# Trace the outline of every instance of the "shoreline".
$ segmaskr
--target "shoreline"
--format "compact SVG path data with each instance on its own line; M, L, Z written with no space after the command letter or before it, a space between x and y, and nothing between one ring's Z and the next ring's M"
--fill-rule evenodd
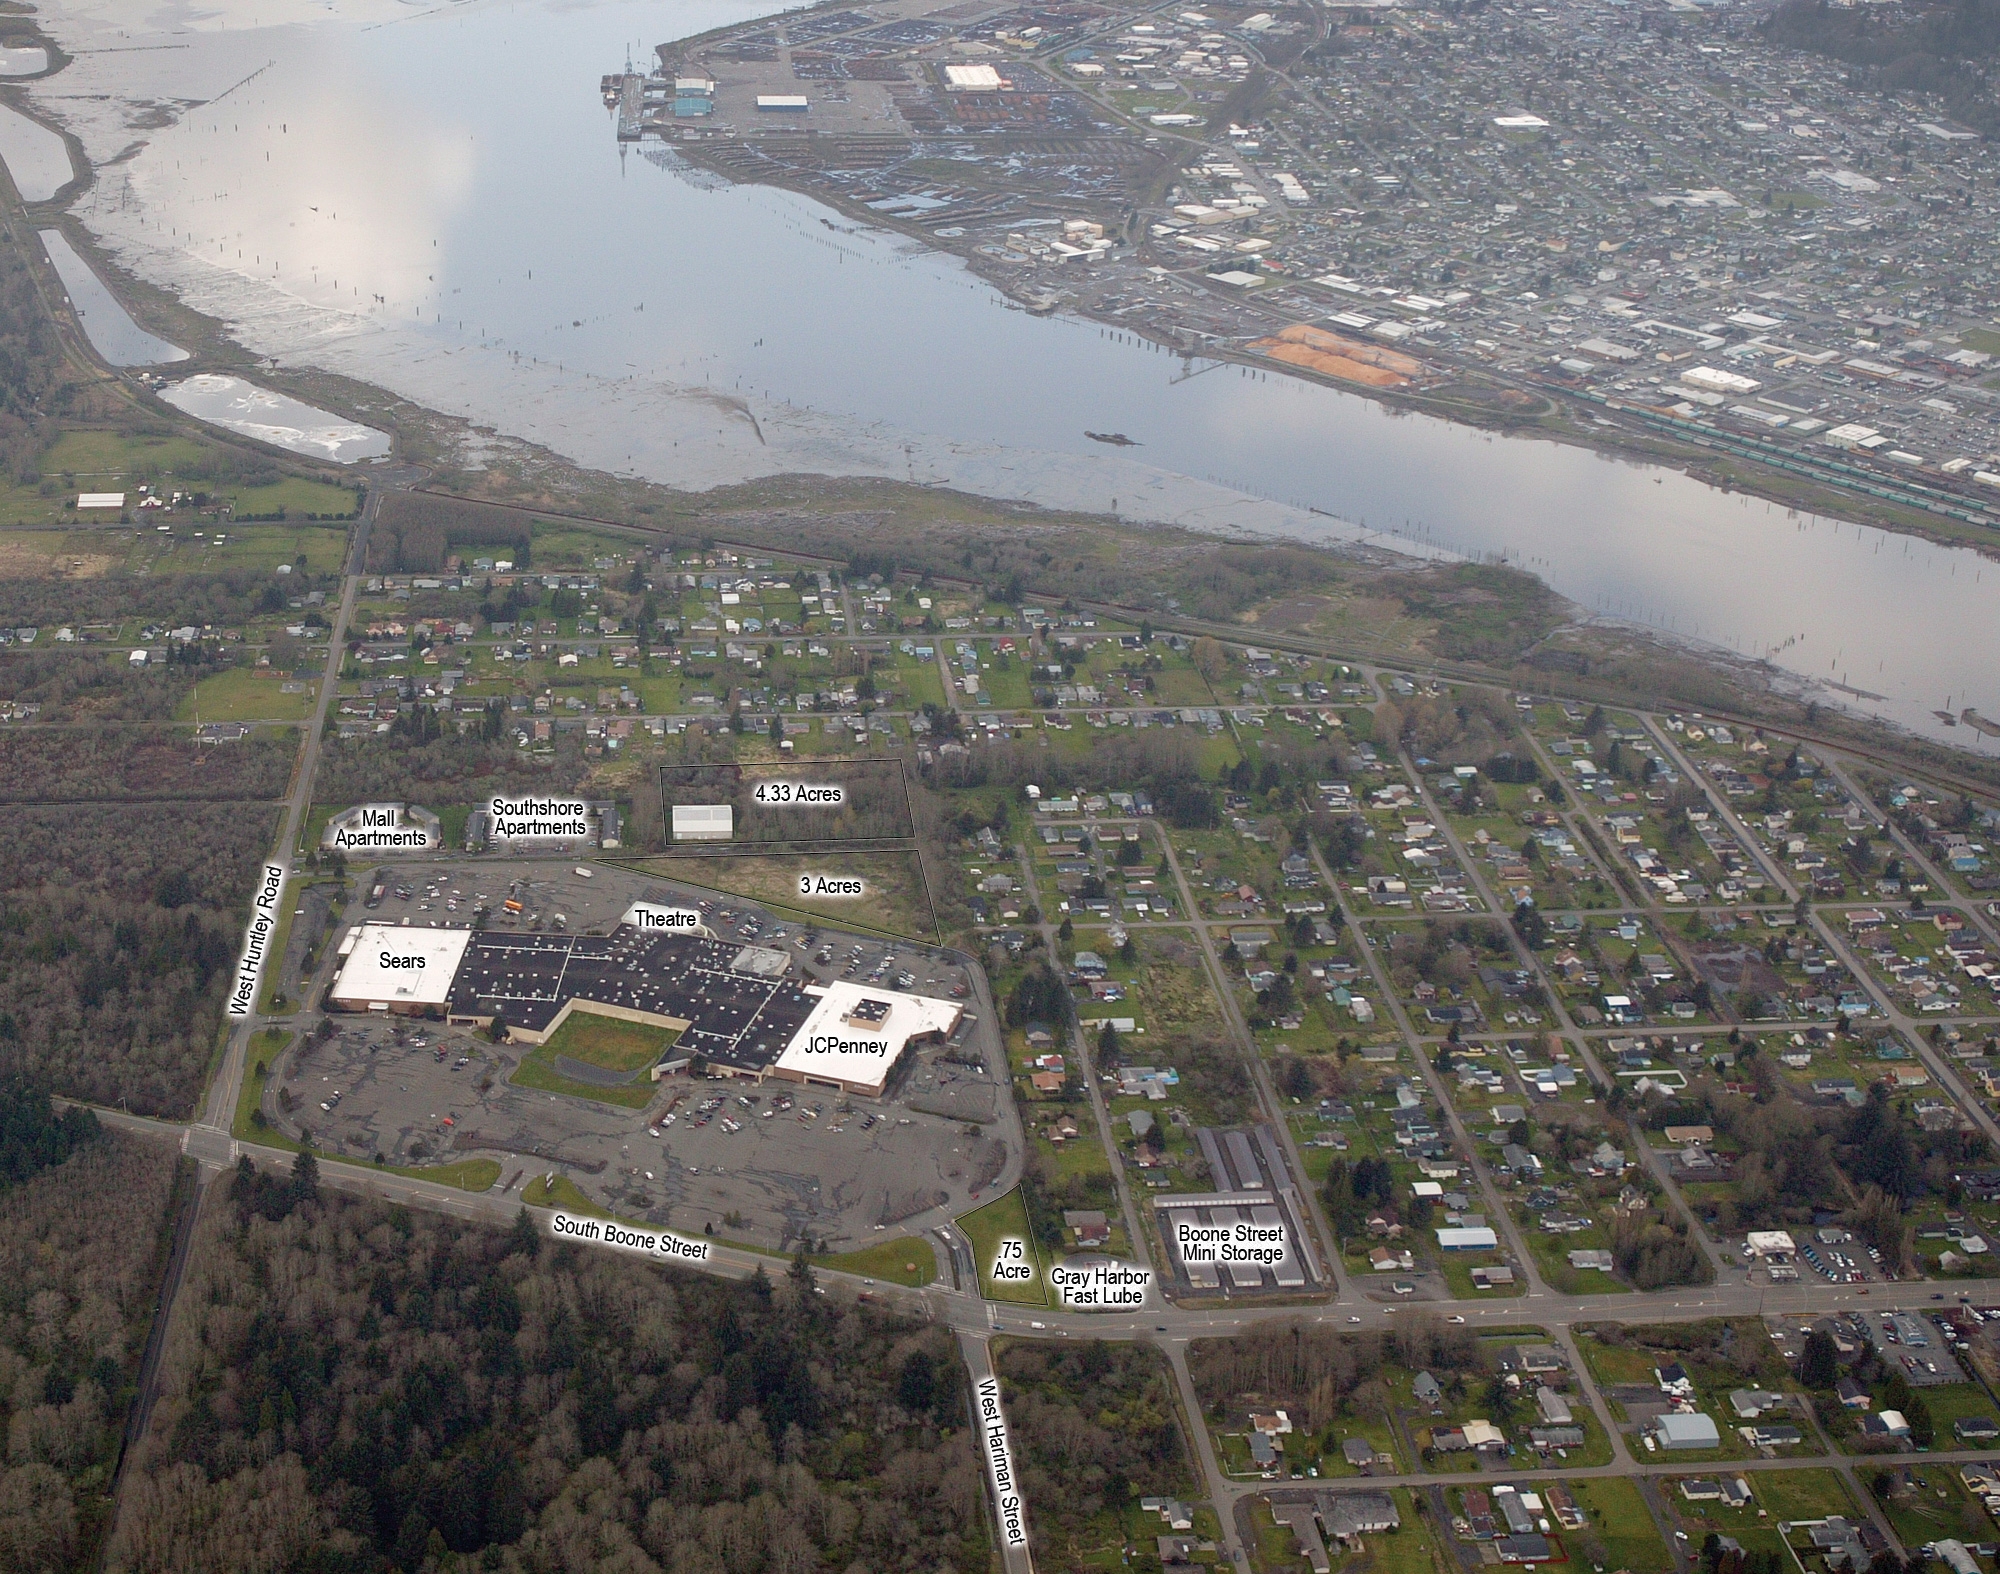
M1774 465L1749 456L1738 466L1698 445L1704 438L1744 444L1738 434L1691 428L1689 438L1634 427L1617 418L1624 409L1540 388L1527 389L1475 369L1440 363L1456 383L1535 400L1542 408L1513 416L1498 408L1424 392L1363 386L1225 346L1191 347L1171 340L1137 319L1103 317L1067 302L1042 315L1066 316L1143 339L1186 360L1224 363L1332 390L1391 411L1427 415L1456 426L1522 440L1544 440L1626 462L1672 469L1717 491L1750 495L1788 508L1968 550L2000 563L2000 526L1951 521L1915 499L1889 504L1872 501L1832 479L1788 483ZM783 190L818 204L863 227L917 243L929 254L950 257L1020 310L1036 310L1010 284L1009 278L985 265L975 250L946 244L920 226L860 206L840 192L779 175L746 182L727 167L702 157L699 144L656 142L701 175L735 185ZM1586 411L1596 412L1601 425L1586 430L1576 419Z
M738 501L807 489L830 509L880 489L900 493L911 484L885 466L845 470L794 468L717 480L705 487L681 487L568 457L546 440L504 434L472 413L456 413L322 361L279 363L245 347L237 324L186 303L168 286L136 272L87 226L75 204L102 176L85 162L85 173L67 188L69 197L28 208L32 227L59 227L138 323L191 351L173 376L214 371L243 375L335 414L391 431L396 446L390 460L431 470L435 486L484 501L510 501L489 491L480 476L495 464L524 463L542 484L560 475L553 490L516 497L513 505L613 526L622 522L582 504L617 493L626 528L648 529L634 515L665 510L680 518L705 517ZM968 499L989 510L1029 510L1052 523L1070 515L1114 531L1185 531L1214 542L1257 538L1347 553L1388 553L1416 568L1428 560L1496 561L1530 574L1509 559L1449 551L1311 510L1315 535L1265 528L1244 519L1187 516L1155 523L952 480L913 478L917 496ZM1445 401L1328 384L1342 393L1383 393L1374 403L1386 410L1427 414L1456 425L1516 437L1539 437L1634 465L1674 466L1701 482L1842 520L2000 557L1995 543L1958 538L1895 518L1867 517L1700 467L1701 455L1670 445L1544 425L1544 418L1484 420ZM1782 687L1821 694L1861 726L1959 751L1904 722L1874 717L1832 685L1689 634L1596 612L1570 600L1576 626L1616 627L1670 647L1712 671L1743 677L1745 659L1772 675L1771 698L1790 705ZM882 235L922 242L925 254L967 258L877 214L856 212L813 190L774 180L768 183ZM156 420L184 420L132 375L112 372ZM1201 355L1286 377L1292 369L1223 350ZM307 458L203 426L203 431L308 467ZM1250 494L1205 487L1233 501L1259 502ZM82 144L73 131L61 130L73 156ZM368 472L341 465L335 473L360 479ZM1326 539L1326 526L1345 526L1346 536ZM972 267L971 275L992 288L998 283ZM1080 323L1099 320L1077 311Z

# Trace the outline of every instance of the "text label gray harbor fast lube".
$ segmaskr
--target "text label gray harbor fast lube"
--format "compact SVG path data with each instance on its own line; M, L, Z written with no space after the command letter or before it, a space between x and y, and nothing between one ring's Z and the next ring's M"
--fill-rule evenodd
M1091 1262L1054 1264L1048 1270L1048 1281L1060 1294L1066 1308L1086 1310L1141 1307L1146 1303L1152 1279L1152 1270L1123 1261L1104 1260Z
M263 870L246 934L245 945L238 964L228 1006L229 1015L240 1018L250 1015L254 1007L261 972L266 960L270 941L278 925L280 904L285 876L284 865L267 863Z
M558 1209L551 1221L551 1234L561 1240L597 1244L638 1253L658 1261L704 1263L710 1261L711 1249L708 1242L687 1239L666 1231L638 1228L607 1220L574 1217Z

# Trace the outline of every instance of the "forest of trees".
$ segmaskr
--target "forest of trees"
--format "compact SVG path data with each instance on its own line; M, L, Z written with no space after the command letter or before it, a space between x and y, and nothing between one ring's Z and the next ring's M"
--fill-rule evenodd
M191 904L222 914L242 912L256 870L276 835L277 805L235 804L220 812L208 806L197 812L169 803L0 806L0 891L23 901L42 886L178 908Z
M1235 1337L1194 1341L1189 1350L1190 1369L1201 1404L1214 1416L1242 1407L1253 1395L1258 1406L1285 1407L1297 1427L1314 1433L1357 1414L1381 1415L1391 1400L1381 1374L1387 1364L1413 1371L1428 1370L1447 1383L1456 1378L1471 1383L1486 1373L1485 1359L1470 1328L1445 1325L1434 1313L1414 1311L1397 1317L1390 1330L1346 1333L1302 1320L1264 1322Z
M1750 1098L1729 1092L1711 1076L1703 1075L1673 1099L1648 1098L1646 1124L1711 1124L1740 1148L1732 1166L1732 1195L1717 1204L1717 1222L1724 1231L1804 1223L1830 1203L1845 1209L1845 1219L1892 1263L1907 1267L1912 1260L1914 1235L1904 1216L1907 1205L1929 1195L1954 1196L1953 1173L1967 1166L1991 1162L1988 1144L1979 1132L1922 1131L1879 1082L1871 1086L1861 1107L1807 1107L1780 1087L1774 1068L1754 1052L1737 1069L1751 1078L1756 1091Z
M114 725L88 731L11 731L0 733L0 803L87 802L131 798L246 801L275 799L285 791L297 750L296 736L253 737L218 747L198 745L188 736Z
M182 1117L193 1107L216 1032L241 935L237 919L190 903L179 907L52 886L0 895L0 1070L30 1073L64 1094L102 1104L123 1104L134 1113Z
M333 575L309 575L297 570L280 580L268 571L242 569L229 571L65 579L0 578L0 625L48 627L53 625L122 624L132 619L163 624L226 627L241 624L260 611L281 611L287 599L317 589L337 591L339 580ZM268 606L269 592L280 591L277 606Z
M454 1553L484 1567L549 1574L806 1574L810 1571L973 1571L989 1565L983 1479L967 1435L963 1370L949 1335L929 1325L815 1293L809 1269L737 1284L543 1239L524 1216L508 1231L320 1192L309 1169L291 1176L246 1174L211 1191L165 1350L160 1397L135 1459L107 1567L130 1574L436 1570Z
M996 1347L994 1357L1028 1514L1031 1545L1046 1568L1084 1567L1082 1553L1125 1543L1124 1516L1138 1499L1149 1496L1193 1497L1200 1493L1173 1403L1173 1380L1163 1354L1148 1345L1094 1341L1013 1341Z
M327 738L323 743L315 784L316 797L325 802L354 802L385 798L419 802L431 806L475 803L495 793L558 792L574 790L587 773L580 734L559 734L551 754L527 755L509 740L495 741L450 733L421 744L375 737Z
M1875 14L1868 8L1843 8L1818 0L1788 0L1761 27L1772 42L1825 55L1862 68L1862 84L1880 91L1932 94L1942 97L1951 116L1990 136L2000 129L2000 102L1995 101L1985 70L2000 51L2000 4L1993 0L1941 0L1937 3L1895 8L1893 14Z
M531 551L530 519L517 511L436 494L393 491L384 493L368 543L368 569L372 572L436 573L453 547L485 547L481 555L507 556L519 569L529 566Z
M15 1087L0 1096L8 1184L0 1193L0 1412L5 1424L9 1455L0 1476L0 1567L18 1574L56 1574L93 1564L109 1508L108 1488L165 1262L166 1224L178 1160L171 1145L98 1129L92 1117L57 1119L43 1097Z
M93 650L16 653L0 662L0 699L41 705L38 720L45 722L82 720L121 721L169 720L197 680L234 662L219 645L177 648L169 661L134 670L121 652L100 654Z

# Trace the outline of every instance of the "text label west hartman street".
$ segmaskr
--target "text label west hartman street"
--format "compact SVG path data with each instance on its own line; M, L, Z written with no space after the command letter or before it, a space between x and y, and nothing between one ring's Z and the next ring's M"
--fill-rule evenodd
M1024 1547L1027 1543L1024 1503L1016 1481L1007 1429L1001 1406L1001 1388L997 1377L988 1376L979 1380L976 1389L979 1425L990 1478L993 1484L999 1522L1004 1540L1009 1547Z

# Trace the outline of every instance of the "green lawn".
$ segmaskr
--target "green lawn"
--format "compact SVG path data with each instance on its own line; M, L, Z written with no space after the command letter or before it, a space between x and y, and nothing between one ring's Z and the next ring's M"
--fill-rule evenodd
M583 1010L572 1010L570 1016L538 1052L550 1058L561 1056L615 1073L630 1073L651 1067L680 1036L677 1032L652 1025L629 1022Z
M1655 1382L1654 1369L1665 1360L1660 1354L1643 1348L1609 1345L1598 1339L1581 1340L1581 1347L1593 1374L1603 1384L1651 1384Z
M536 1177L523 1186L520 1193L522 1203L527 1206L558 1208L571 1212L609 1218L613 1216L609 1211L591 1202L576 1184L566 1176L556 1175L552 1184L548 1184L546 1174Z
M294 1036L288 1028L266 1028L251 1037L232 1128L233 1134L240 1139L286 1146L273 1129L257 1123L254 1117L261 1107L262 1096L269 1079L270 1072Z
M1662 1478L1658 1484L1661 1500L1672 1510L1696 1547L1711 1533L1733 1536L1748 1550L1783 1552L1779 1524L1798 1519L1815 1519L1832 1514L1854 1516L1855 1508L1836 1473L1827 1470L1769 1471L1747 1476L1754 1500L1740 1509L1712 1501L1691 1502L1681 1493L1678 1478Z
M1973 1416L2000 1417L1987 1393L1976 1384L1947 1384L1915 1390L1923 1400L1935 1423L1939 1447L1956 1446L1950 1427L1953 1421Z
M1440 1260L1440 1269L1455 1298L1467 1300L1499 1299L1523 1296L1526 1291L1525 1274L1517 1267L1513 1284L1486 1290L1475 1289L1470 1272L1474 1266L1506 1266L1506 1260L1502 1254L1481 1252L1468 1254L1446 1253Z
M811 1260L816 1266L848 1274L863 1276L911 1287L920 1287L937 1279L936 1257L927 1242L909 1237L883 1241L854 1251L815 1256Z
M1606 1567L1628 1570L1633 1574L1668 1574L1672 1567L1672 1558L1635 1484L1627 1478L1610 1477L1575 1480L1567 1484L1571 1493L1589 1519L1591 1533L1605 1546Z
M1035 1305L1048 1305L1042 1257L1029 1229L1021 1192L1018 1188L955 1221L970 1239L983 1295L989 1299ZM997 1280L992 1276L1003 1249L1002 1242L1018 1243L1005 1249L1021 1254L1006 1260L1025 1264L1029 1275L1025 1280Z
M289 1015L296 1011L297 1004L282 993L279 988L292 922L303 883L296 877L287 878L281 895L278 922L265 956L259 985L258 1012L264 1015Z
M493 1158L468 1158L437 1166L380 1166L388 1172L445 1185L472 1192L488 1191L500 1178L503 1165Z
M234 487L227 491L236 516L264 516L284 511L290 520L310 514L327 518L353 515L356 505L355 493L348 488L298 477L288 477L274 484L257 487ZM231 530L232 544L236 533Z
M175 719L188 722L249 721L301 721L311 717L316 700L317 684L305 684L295 693L280 692L284 679L273 671L238 666L203 680L180 702Z
M1397 1506L1401 1522L1400 1528L1391 1533L1367 1537L1366 1544L1371 1555L1373 1574L1435 1574L1447 1564L1438 1556L1435 1532L1428 1517L1415 1512L1410 1489L1394 1489L1392 1494Z
M554 1067L549 1043L533 1048L523 1059L508 1080L515 1087L590 1100L641 1111L653 1102L658 1086L649 1079L641 1079L633 1083L607 1087L588 1084L562 1076Z

